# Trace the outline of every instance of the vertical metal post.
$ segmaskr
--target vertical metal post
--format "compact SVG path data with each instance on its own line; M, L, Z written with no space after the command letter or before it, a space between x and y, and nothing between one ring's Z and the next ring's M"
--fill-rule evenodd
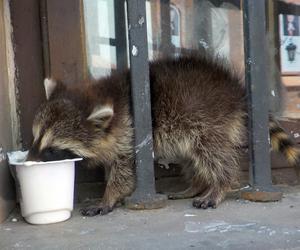
M213 7L205 1L198 0L194 2L193 10L193 14L192 16L194 24L193 33L193 38L197 43L197 49L203 51L203 53L207 53L212 54L214 53L212 43L213 45L212 38L212 21L213 21L211 9ZM210 3L214 4L216 7L216 3L210 1Z
M272 186L269 146L269 128L268 123L269 111L268 78L267 50L266 41L266 16L265 1L243 0L244 36L245 58L245 74L248 98L249 128L249 133L250 183L252 186L252 190L247 190L242 193L243 198L259 201L264 201L279 200L282 194L276 191Z
M43 53L44 69L44 73L45 77L50 77L51 75L50 60L49 43L48 24L47 5L47 0L44 0L40 1L40 11L41 25L42 39Z
M152 133L151 103L150 96L149 71L147 37L146 14L145 0L127 0L127 13L128 19L129 41L130 62L131 84L132 105L135 133L135 160L137 180L136 189L132 195L132 196L126 199L126 206L133 209L147 209L163 207L165 204L166 196L156 194L155 190L154 167L153 142Z
M162 55L167 56L171 56L174 52L174 47L171 42L171 28L170 9L170 0L161 0L160 3L160 10L161 32L161 40L160 51Z
M126 32L126 28L125 7L125 0L114 0L115 25L115 36L116 56L116 60L117 70L121 71L127 68L127 49Z

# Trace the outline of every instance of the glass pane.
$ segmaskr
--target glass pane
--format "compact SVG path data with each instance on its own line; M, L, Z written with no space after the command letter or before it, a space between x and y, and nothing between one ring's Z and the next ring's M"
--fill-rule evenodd
M204 50L216 56L225 57L230 65L243 77L244 73L244 66L243 31L241 5L239 0L188 0L184 1L178 0L148 0L146 4L148 39L149 59L153 60L168 55L177 56L186 50ZM270 80L270 110L279 117L283 119L300 119L300 41L299 26L300 14L299 10L300 0L287 0L285 1L267 1L267 12L268 28L267 35L269 50L269 72L268 76ZM84 20L84 26L86 37L86 44L88 68L91 75L96 78L109 74L114 70L124 69L128 64L127 34L126 1L98 0L83 0Z
M125 68L129 65L127 43L128 45L128 34L126 10L127 8L126 1L122 0L83 0L84 24L86 43L86 49L88 69L92 77L97 78L110 74L114 70L121 70ZM150 58L154 57L153 53L152 18L150 4L147 0L146 7L149 53Z
M227 59L228 65L243 79L245 74L244 69L244 46L242 5L240 0L146 0L147 27L149 60L154 60L166 56L177 56L186 51L195 50L209 53L216 57L222 57ZM267 59L269 90L269 110L300 144L300 14L300 0L287 0L283 1L267 0L266 5L267 29L266 34L261 34L261 39L266 39L268 48ZM92 77L97 78L109 74L115 70L121 70L129 66L128 53L128 36L126 10L126 0L83 0L84 23L88 69ZM273 160L273 164L283 166L282 161Z
M172 0L168 1L150 0L152 30L147 30L151 34L152 42L150 48L152 51L149 58L152 59L168 54L179 55L181 51L188 50L195 50L203 49L215 55L227 58L230 63L233 64L237 71L242 73L244 68L243 57L243 39L242 14L237 1L214 1L192 0L186 1Z
M268 24L270 51L270 87L271 99L270 108L285 129L290 133L297 143L300 143L300 58L300 0L287 0L285 1L268 1Z
M85 36L86 38L87 62L89 71L92 77L97 78L106 75L110 74L112 69L116 69L117 60L116 55L116 33L115 29L116 25L115 14L114 1L108 0L84 0L83 3Z
M284 101L282 111L282 117L286 119L300 119L300 28L300 13L299 9L300 1L298 0L292 0L278 3L277 13L275 13L277 18L278 23L273 25L277 26L277 31L279 35L278 41L279 53L280 68L279 72L285 92Z
M243 72L243 45L242 18L240 9L238 4L232 4L231 1L213 1L218 2L217 6L209 1L197 0L199 1L159 0L151 0L146 2L147 27L148 35L148 51L150 60L169 54L178 55L182 50L197 49L204 49L214 54L227 58L235 67L238 72ZM126 1L98 0L83 0L84 20L84 26L86 39L87 59L89 71L92 76L96 78L109 74L112 70L125 68L129 63L126 44L128 44L127 39L127 34ZM122 57L124 64L118 65Z

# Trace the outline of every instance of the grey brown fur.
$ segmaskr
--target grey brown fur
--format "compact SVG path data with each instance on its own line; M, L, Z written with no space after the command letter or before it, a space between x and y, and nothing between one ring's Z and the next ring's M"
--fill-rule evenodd
M175 59L169 59L159 60L150 64L150 74L153 126L154 149L156 160L163 159L180 162L187 178L190 182L190 188L180 193L169 195L171 199L195 197L192 205L198 208L216 207L224 198L225 194L238 175L238 162L239 150L246 137L246 128L245 91L239 79L221 64L200 56L185 56ZM29 157L33 159L45 160L58 159L73 155L84 157L91 165L97 166L102 165L110 173L102 203L83 210L83 214L91 216L98 214L105 214L112 210L116 203L132 193L135 187L135 176L132 119L130 109L130 73L126 71L91 83L81 83L69 87L49 79L46 88L48 100L40 109L37 114L33 125L33 132L35 139Z

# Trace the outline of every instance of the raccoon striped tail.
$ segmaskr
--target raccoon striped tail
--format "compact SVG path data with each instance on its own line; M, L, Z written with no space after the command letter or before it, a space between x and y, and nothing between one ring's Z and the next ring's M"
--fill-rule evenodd
M269 123L270 135L271 145L273 150L279 152L281 152L286 158L290 165L297 167L300 167L300 151L296 146L295 142L290 137L273 117L270 117Z

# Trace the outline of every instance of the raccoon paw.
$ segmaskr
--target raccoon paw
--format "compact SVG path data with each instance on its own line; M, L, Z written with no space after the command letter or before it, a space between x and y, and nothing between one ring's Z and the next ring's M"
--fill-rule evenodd
M216 208L217 206L217 202L215 200L211 199L207 198L209 199L203 199L200 197L198 197L193 200L193 206L196 208L206 209L210 207L212 208Z
M90 207L84 208L80 210L81 214L84 216L88 216L90 217L98 215L103 215L107 214L113 210L111 207L107 206L92 206Z

